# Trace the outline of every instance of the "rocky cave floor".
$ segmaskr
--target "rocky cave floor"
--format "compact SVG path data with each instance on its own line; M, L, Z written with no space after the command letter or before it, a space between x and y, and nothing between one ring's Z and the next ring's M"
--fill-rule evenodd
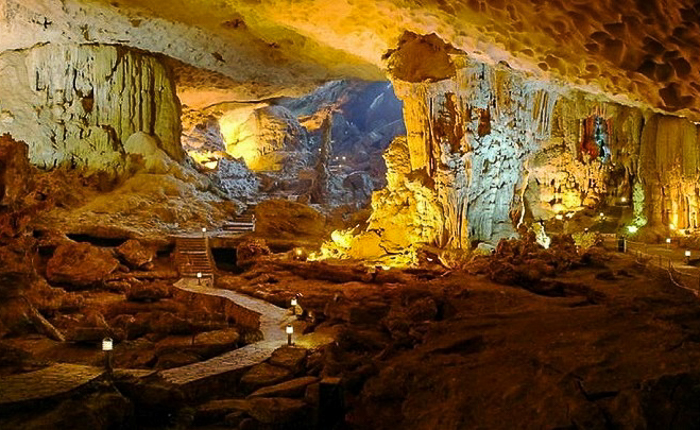
M194 428L289 429L314 428L383 429L500 429L697 428L700 424L700 360L700 314L697 297L672 285L665 272L646 268L630 257L596 246L579 256L565 239L546 251L525 240L502 242L493 256L477 257L461 271L449 271L438 266L404 270L369 270L356 264L295 261L287 254L272 254L251 260L237 272L220 272L215 287L238 291L287 308L291 296L298 295L302 313L295 324L295 332L331 335L336 341L323 347L302 342L295 348L280 348L267 363L257 365L232 382L209 385L206 394L193 398L155 377L140 379L116 372L113 381L102 376L66 399L33 402L30 408L8 408L0 414L0 428ZM102 357L94 343L107 329L116 339L115 366L121 368L162 369L192 363L258 340L207 304L180 296L167 281L137 280L139 273L168 273L168 258L162 257L131 278L61 293L63 305L47 318L66 335L67 343L34 333L7 335L0 343L0 372L5 375L34 371L54 362L99 365ZM343 388L333 397L319 395L321 377ZM91 253L106 249L90 245Z

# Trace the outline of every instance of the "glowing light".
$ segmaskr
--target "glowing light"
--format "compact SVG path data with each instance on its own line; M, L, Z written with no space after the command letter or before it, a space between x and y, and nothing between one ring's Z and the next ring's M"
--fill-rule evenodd
M202 278L202 273L200 272L199 271L196 275L197 278L200 279Z
M295 250L295 254L298 256L301 256L302 254L302 250L300 248L296 248Z
M627 202L627 198L626 197L622 197L621 200L622 203L626 203Z
M587 226L585 229L584 227L584 232L586 232L586 234L589 230L589 229Z
M602 218L606 217L604 216L606 215L602 212L598 215Z
M636 233L638 231L638 227L633 225L631 225L627 227L629 233Z
M290 347L293 343L292 344L293 327L291 324L288 324L286 328L286 333L288 337L288 344Z
M206 233L207 231L207 229L206 228L202 228L202 233Z
M113 340L110 338L104 338L102 341L102 350L105 351L112 351L113 349Z
M669 229L671 230L675 230L675 228L676 228L674 224L669 224Z
M667 244L670 244L672 242L671 238L667 238L666 241Z
M290 302L291 306L293 307L297 306L297 298L295 297L293 297Z
M558 214L554 217L558 220L563 220L563 216L562 214Z

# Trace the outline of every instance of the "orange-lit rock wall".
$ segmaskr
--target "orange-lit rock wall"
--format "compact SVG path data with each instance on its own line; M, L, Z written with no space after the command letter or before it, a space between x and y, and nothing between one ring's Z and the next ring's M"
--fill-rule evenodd
M678 229L697 228L700 214L700 126L681 118L672 117L655 114L649 117L644 127L640 152L639 177L645 191L646 212L650 225L668 227L672 224Z
M634 224L666 227L670 222L679 228L697 227L700 210L698 182L700 167L698 126L685 119L655 114L650 111L609 102L581 91L567 89L563 84L539 82L504 65L488 65L471 59L431 36L405 36L399 48L388 55L388 65L397 94L403 101L412 172L424 172L430 179L424 181L441 208L444 226L440 246L463 248L472 240L494 241L512 235L519 224L551 219L557 215L572 215L585 208L602 208L623 203L634 205Z

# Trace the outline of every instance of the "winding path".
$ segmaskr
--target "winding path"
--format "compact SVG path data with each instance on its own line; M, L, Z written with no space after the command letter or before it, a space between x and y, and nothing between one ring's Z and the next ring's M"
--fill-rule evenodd
M196 385L200 386L220 376L245 370L268 359L273 351L286 343L285 327L295 319L288 311L261 300L232 291L219 289L211 287L206 283L199 284L196 279L188 278L183 278L174 285L178 289L192 293L221 297L229 300L239 307L258 315L258 328L263 336L263 340L213 358L208 360L159 372L162 378L171 383L186 389Z
M218 382L229 383L227 376L236 376L253 366L268 359L273 351L286 343L285 327L295 319L288 311L261 300L232 291L210 287L206 281L201 284L194 278L184 278L173 285L178 289L191 293L220 297L229 300L239 311L244 319L255 323L255 328L260 330L264 340L246 346L202 362L162 371L159 374L163 379L181 388L187 393L194 394L205 392L210 384ZM41 399L53 398L72 392L103 375L104 369L98 367L59 363L37 371L0 378L0 405L16 404ZM129 373L139 377L147 377L157 372L151 370L119 369L115 373Z

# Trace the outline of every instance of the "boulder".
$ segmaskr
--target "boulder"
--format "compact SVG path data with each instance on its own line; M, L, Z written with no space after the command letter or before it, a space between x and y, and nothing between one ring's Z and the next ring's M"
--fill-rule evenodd
M307 350L303 348L286 346L284 346L274 351L268 361L271 365L287 369L294 373L297 373L302 370L307 354Z
M321 213L306 205L300 203L283 200L269 200L259 203L256 207L255 211L256 219L256 233L269 237L278 237L285 238L301 236L321 237L326 235L326 222L325 218Z
M59 246L47 264L47 278L53 282L84 287L99 283L108 275L116 270L119 266L119 262L109 250L97 247L87 243L68 243Z
M274 385L289 379L293 376L290 370L284 368L271 365L267 363L261 363L251 368L241 379L241 383L246 387L253 390L256 390L262 387Z
M250 410L248 411L249 415L264 424L280 424L289 422L293 420L298 420L303 417L307 405L303 400L284 398L255 398L250 400Z
M262 388L249 395L248 398L263 397L303 397L308 385L318 382L319 378L309 376L295 379L271 386Z
M117 255L132 269L144 269L149 268L156 255L155 250L149 247L144 246L138 241L133 239L128 241L116 248Z

